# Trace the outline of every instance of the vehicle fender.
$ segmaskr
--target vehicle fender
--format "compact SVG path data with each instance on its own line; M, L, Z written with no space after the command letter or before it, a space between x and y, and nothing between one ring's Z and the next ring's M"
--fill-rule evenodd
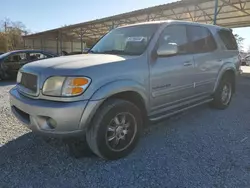
M118 80L111 82L108 83L100 87L94 92L90 100L99 100L108 98L112 96L113 95L123 92L130 91L138 93L142 98L144 100L145 106L147 109L148 101L147 89L141 84L133 80L125 79L122 80Z
M147 110L148 100L146 93L146 88L141 84L133 80L125 79L122 80L118 80L110 82L107 83L98 88L91 96L82 116L79 126L79 128L86 131L89 126L91 121L95 114L98 108L102 105L105 100L113 95L117 94L122 92L131 91L138 93L142 98L144 101L144 103Z
M215 92L217 88L218 87L221 80L225 72L229 70L232 70L236 76L236 71L237 73L236 68L231 64L233 63L228 62L224 64L223 65L220 69L218 73L214 87L213 92Z

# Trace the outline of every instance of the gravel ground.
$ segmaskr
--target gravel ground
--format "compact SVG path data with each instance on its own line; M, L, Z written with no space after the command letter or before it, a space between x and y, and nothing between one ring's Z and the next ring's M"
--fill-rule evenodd
M193 187L228 187L250 187L250 118L249 114L250 110L250 78L242 78L238 86L238 90L229 108L223 111L211 109L206 105L198 107L173 118L164 121L146 130L138 146L134 152L126 158L116 161L108 162L93 156L79 159L74 159L68 155L64 146L61 142L57 141L46 142L40 137L33 134L27 129L15 120L11 114L8 102L8 91L13 85L9 82L0 82L0 144L3 144L0 148L0 187L109 187Z

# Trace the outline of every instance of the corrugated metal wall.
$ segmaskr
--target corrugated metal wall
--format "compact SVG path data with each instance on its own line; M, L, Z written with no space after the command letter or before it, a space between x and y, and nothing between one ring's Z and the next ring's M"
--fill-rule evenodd
M60 42L59 40L58 44L56 40L49 40L31 39L25 39L25 43L24 44L26 49L39 49L48 51L56 53L61 53L61 51L71 52L74 51L81 51L81 43L78 41L66 42L62 42L62 51L61 49ZM87 47L86 46L86 44L83 44L83 48Z

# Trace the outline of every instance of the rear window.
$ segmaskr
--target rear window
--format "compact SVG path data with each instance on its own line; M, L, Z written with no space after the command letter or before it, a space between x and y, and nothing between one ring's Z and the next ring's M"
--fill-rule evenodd
M233 34L230 30L227 30L223 29L225 30L220 30L219 33L219 35L223 42L225 46L228 50L238 50L238 48L237 43Z

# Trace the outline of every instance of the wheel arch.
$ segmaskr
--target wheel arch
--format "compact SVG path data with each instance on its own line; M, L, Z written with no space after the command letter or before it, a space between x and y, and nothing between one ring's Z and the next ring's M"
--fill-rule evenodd
M116 80L118 81L111 82L105 85L104 85L95 91L90 100L98 100L102 99L106 100L109 98L113 98L115 97L125 99L126 97L129 101L137 103L136 102L138 101L133 100L132 97L134 97L144 104L145 109L148 109L148 100L147 89L141 84L133 80Z
M102 86L97 90L95 91L90 100L82 115L82 117L79 125L81 129L88 129L88 128L96 113L98 109L102 106L104 102L110 99L121 99L126 100L132 103L138 107L141 111L143 120L147 120L149 102L148 101L148 97L146 93L146 89L142 85L137 83L137 82L130 80L123 80L121 81L115 81Z
M120 92L112 95L105 99L104 102L107 100L112 99L120 99L128 101L132 103L138 107L141 112L142 116L142 118L144 121L147 117L147 113L148 115L146 104L144 99L143 98L138 92L134 91L122 91L124 92Z
M232 84L233 93L235 93L236 87L236 70L230 67L223 69L223 71L220 71L220 73L218 77L217 78L215 86L213 92L215 92L217 88L219 85L219 84L223 78L227 77L231 78L233 83L232 82L233 86Z

